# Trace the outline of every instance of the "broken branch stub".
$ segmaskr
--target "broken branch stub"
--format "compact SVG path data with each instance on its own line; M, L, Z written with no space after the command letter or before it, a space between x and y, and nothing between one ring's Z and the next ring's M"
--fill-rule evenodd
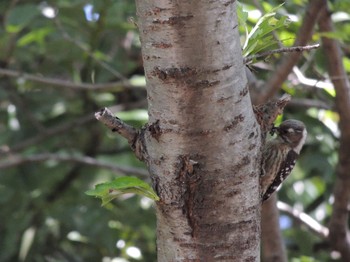
M259 105L253 107L254 111L257 121L261 127L262 133L266 135L267 132L273 131L273 123L277 117L279 115L283 113L284 108L288 103L291 99L291 96L288 94L284 94L283 96L278 99L271 100L264 104Z
M144 135L144 129L138 130L131 126L125 123L120 119L113 114L108 108L104 108L99 111L95 113L95 118L99 121L106 125L112 132L116 132L122 136L122 137L126 138L131 148L134 152L136 156L139 160L144 161L147 159L147 151L145 150L143 137Z

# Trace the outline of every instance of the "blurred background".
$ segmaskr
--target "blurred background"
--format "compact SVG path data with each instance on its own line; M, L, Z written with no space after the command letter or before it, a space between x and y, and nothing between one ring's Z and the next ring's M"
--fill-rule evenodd
M108 107L122 119L135 127L140 127L147 122L147 102L134 1L122 0L57 0L53 1L27 0L2 0L0 7L0 261L101 261L105 262L156 261L155 226L155 217L152 200L128 194L102 208L100 201L84 194L96 184L124 175L131 175L148 180L147 171L144 165L134 157L126 141L117 135L112 133L94 118L94 113L103 107ZM327 74L325 55L320 48L304 53L293 72L283 84L280 93L289 93L294 97L286 109L283 118L296 118L306 123L309 135L300 160L293 173L279 193L279 198L285 205L285 211L296 209L309 215L321 225L326 225L331 213L335 168L338 159L339 117L334 108L335 91ZM280 221L290 258L294 261L328 261L336 259L325 246L325 239L314 233L290 212L282 212ZM275 36L285 46L291 46L298 35L308 1L293 0L278 8L275 18L278 22L283 17L288 17L288 27L285 23L274 32ZM343 61L348 74L350 70L350 4L346 1L331 1L335 31L330 35L340 42L344 54ZM283 54L279 53L252 62L249 66L254 77L252 94L258 94L277 66ZM266 12L279 5L282 1L245 1L241 8L249 13L240 26L243 47L247 33ZM263 47L262 51L279 48L278 41L271 41L271 45ZM320 42L321 34L316 31L312 37L312 42Z

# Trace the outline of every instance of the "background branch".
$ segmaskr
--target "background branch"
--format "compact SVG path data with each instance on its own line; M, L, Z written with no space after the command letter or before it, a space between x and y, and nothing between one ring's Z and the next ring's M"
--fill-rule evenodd
M288 215L295 220L301 223L307 227L310 231L314 233L318 236L323 239L327 239L328 235L329 237L329 232L328 228L324 226L307 214L298 210L295 209L286 203L279 201L278 200L277 205L278 209Z
M64 88L68 88L72 90L83 90L87 91L91 90L96 91L108 91L115 90L121 88L136 88L127 80L123 80L115 82L106 83L100 84L78 83L74 83L70 81L62 80L58 79L39 76L7 69L0 68L0 75L17 78L23 78L32 81L44 84L58 86Z
M103 168L116 172L123 173L127 175L133 175L144 179L148 177L148 173L145 169L123 166L121 166L114 164L109 163L105 161L95 159L95 158L87 156L65 155L46 153L42 153L44 154L39 154L28 156L12 155L1 161L0 162L0 169L5 169L10 168L29 163L43 162L49 160L64 162L73 162L96 167Z
M326 56L329 74L330 75L336 91L336 96L335 100L337 110L339 114L339 126L341 135L340 137L339 160L336 171L336 179L333 192L334 196L333 212L330 219L329 228L330 232L329 236L331 245L342 254L342 261L350 261L350 234L348 224L349 217L350 185L350 176L349 172L350 168L350 108L350 86L343 64L341 51L339 45L336 40L323 36L322 41ZM321 31L326 33L334 31L326 0L322 1L322 9L320 14L319 25Z
M280 229L279 224L279 212L276 207L277 199L277 195L275 192L268 200L263 203L262 208L262 225L261 223L262 230L261 234L262 242L262 257L263 257L262 261L266 261L271 262L269 261L288 262L285 246Z

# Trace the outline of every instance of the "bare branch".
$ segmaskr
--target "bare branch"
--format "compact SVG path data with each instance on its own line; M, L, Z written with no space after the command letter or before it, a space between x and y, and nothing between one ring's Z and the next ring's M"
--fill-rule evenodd
M90 157L86 156L66 155L55 154L47 153L42 153L44 154L39 154L28 156L12 155L5 159L0 162L0 169L5 169L9 168L28 163L42 162L44 161L51 160L63 162L72 162L108 169L114 172L124 173L124 174L137 176L141 178L148 178L148 172L144 169L124 166L120 166L115 164L113 164Z
M350 261L350 234L348 224L349 217L350 185L350 176L349 172L350 168L350 108L350 84L345 71L342 60L342 56L340 47L338 43L335 39L329 38L323 35L322 40L323 46L326 56L329 74L331 78L336 91L336 96L335 100L337 110L339 114L339 126L341 134L339 144L339 160L336 171L336 178L335 185L333 190L334 196L333 212L330 219L329 228L330 232L329 236L332 247L341 253L343 261ZM333 32L333 26L326 0L322 2L322 8L319 21L319 27L322 32Z
M99 84L78 83L74 83L70 81L62 80L58 79L39 76L31 74L24 73L8 69L0 68L0 75L4 75L9 77L22 78L44 84L58 86L64 88L69 88L73 90L83 90L87 91L91 90L96 91L106 91L115 90L119 88L132 88L137 87L130 84L129 80L124 80L115 82Z
M297 221L301 223L307 227L310 231L314 233L318 236L323 239L327 239L327 238L329 234L329 229L326 227L322 225L317 221L307 214L298 210L297 210L285 203L278 200L277 205L278 209L283 212L287 214Z
M317 44L314 44L316 45L297 46L290 47L286 47L278 49L268 51L264 52L254 55L249 56L245 58L244 58L243 62L246 64L250 62L255 59L257 59L268 56L273 55L271 54L282 53L299 52L306 51L318 48L321 45Z

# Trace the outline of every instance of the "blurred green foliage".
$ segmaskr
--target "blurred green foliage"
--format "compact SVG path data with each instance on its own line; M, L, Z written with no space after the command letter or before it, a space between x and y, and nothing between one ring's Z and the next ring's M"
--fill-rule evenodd
M49 160L42 162L29 163L6 169L0 169L0 261L103 261L110 261L117 257L133 261L155 261L155 217L152 203L143 197L129 197L102 208L98 200L87 196L83 193L99 182L112 180L123 174L102 168L86 166L78 163ZM56 80L69 80L75 83L104 83L143 76L138 36L134 24L128 22L128 18L135 15L135 4L131 1L100 1L61 0L57 1L26 1L21 3L14 1L0 1L0 67ZM96 92L75 90L29 80L24 77L12 78L0 76L0 142L2 153L0 160L10 156L4 152L11 148L11 154L23 157L48 152L61 155L90 156L106 162L123 166L144 167L130 151L126 141L112 133L94 119L93 113L101 107L119 105L124 112L121 117L134 126L142 126L147 119L144 84L137 88L116 87L107 91Z
M145 168L130 151L126 141L110 132L93 118L93 113L102 107L119 105L116 111L121 110L120 117L132 125L140 127L147 121L144 81L137 29L129 18L135 16L135 5L133 1L90 0L9 1L0 1L0 68L23 72L40 77L71 81L75 83L105 83L131 79L132 86L117 85L113 88L102 91L85 91L54 84L28 80L24 74L16 77L0 75L0 163L37 154L53 153L60 155L87 156L121 166ZM101 208L98 200L87 196L83 193L97 184L125 174L104 168L87 166L80 163L51 159L45 161L25 163L8 168L0 168L0 261L110 261L114 258L126 259L118 261L156 261L155 226L155 216L152 204L146 198L135 196L112 202ZM286 109L284 118L295 118L306 122L309 134L306 145L292 176L286 181L279 194L281 200L305 211L323 224L327 224L331 209L331 192L334 181L334 170L336 165L339 132L337 126L338 117L334 110L334 91L332 87L318 88L301 83L293 76L284 83L283 90L292 94L297 101L314 100L322 103L323 107L290 104ZM277 12L269 18L280 19L276 34L285 46L290 46L294 41L308 2L304 0L292 0L275 9L282 1L262 1L260 8L254 5L257 1L244 1L241 11L245 26L241 28L242 41L265 13ZM287 224L281 224L291 261L334 261L323 241L287 216ZM349 56L350 22L349 3L340 0L331 2L336 31L331 35L341 42L347 72L350 72ZM326 63L322 48L304 53L297 66L307 78L327 82ZM282 54L276 54L253 64L254 72L260 80L268 79ZM250 54L277 46L266 46L266 42L260 42L263 49L256 48L260 39L255 34L256 39L248 44ZM320 42L320 33L314 32L313 41ZM271 34L266 34L267 39L275 43ZM286 16L292 21L285 28ZM264 24L267 33L271 28Z

